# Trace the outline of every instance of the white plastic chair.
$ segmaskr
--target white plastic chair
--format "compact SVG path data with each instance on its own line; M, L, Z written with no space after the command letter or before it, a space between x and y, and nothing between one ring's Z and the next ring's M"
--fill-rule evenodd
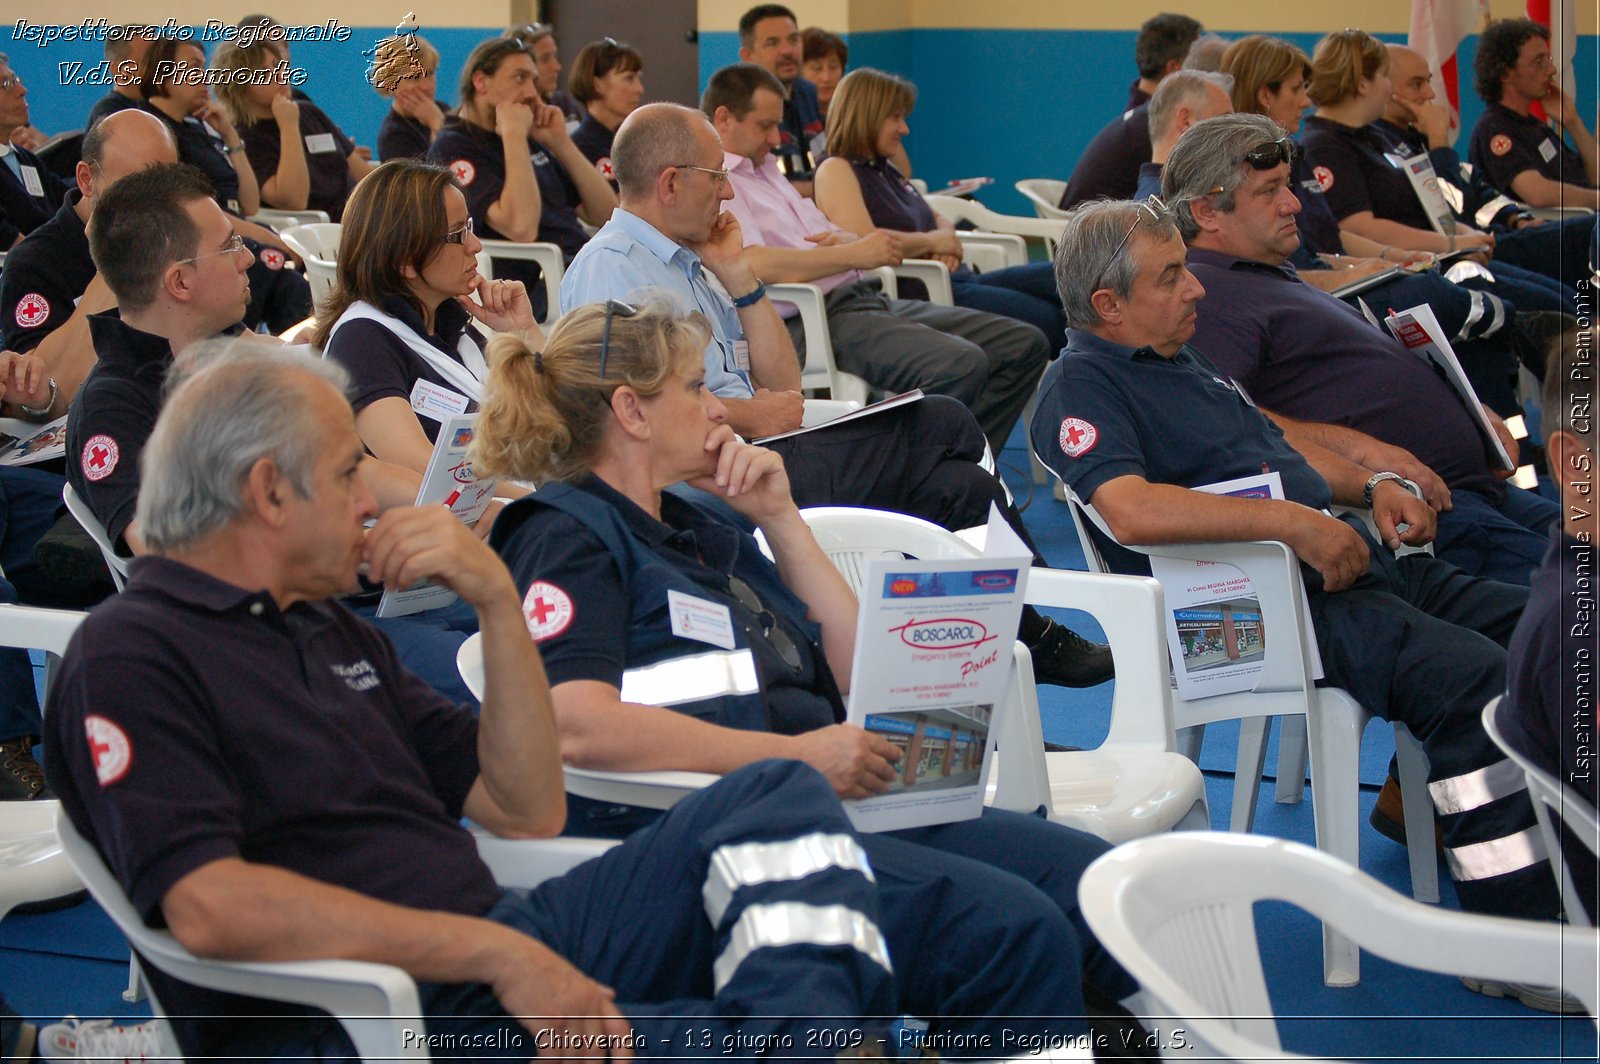
M1038 216L1042 219L1064 219L1068 213L1058 206L1069 182L1059 180L1058 179L1026 179L1015 181L1014 188L1031 201Z
M414 1034L421 1011L415 983L405 971L389 965L345 960L278 962L219 961L195 957L167 931L148 928L94 848L80 835L63 812L55 824L67 856L93 896L127 938L137 958L176 979L199 987L319 1008L331 1013L344 1029L361 1058L369 1060L429 1060L427 1049L405 1035L408 1027ZM479 836L480 854L503 887L530 887L563 874L615 844L606 840L559 839L516 842ZM179 1050L159 1000L152 992L150 1000L165 1054L179 1059Z
M121 591L125 585L129 560L117 554L105 528L86 503L68 482L63 487L63 501L69 513L91 537L101 552L117 590Z
M991 774L994 806L1028 813L1044 805L1052 819L1117 842L1169 829L1210 827L1204 785L1198 767L1175 751L1159 585L1150 579L1031 568L1025 600L1036 606L1089 611L1107 632L1117 673L1110 730L1103 745L1094 751L1045 752L1031 659L1025 646L1017 643L1011 688L995 717L996 764ZM803 509L802 515L823 549L854 590L860 591L867 563L874 558L910 556L926 560L980 557L981 551L959 535L917 518L892 512L841 507Z
M976 227L978 232L959 231L958 235L965 241L970 237L997 242L1002 238L1013 238L1018 241L1028 238L1041 239L1052 258L1064 227L1060 219L1049 216L1030 218L1001 214L972 199L934 195L925 198L935 212L953 223L967 222ZM1025 244L1021 244L1019 257L1013 254L1007 265L1019 265L1028 262Z
M825 297L817 285L806 283L773 283L767 285L769 297L775 302L785 302L794 305L798 310L804 333L805 351L805 366L802 372L801 389L808 392L827 391L831 399L864 403L868 400L869 386L864 379L841 369L836 365L827 320Z
M529 261L539 265L541 272L541 280L546 292L546 314L538 321L542 327L559 315L559 291L564 272L565 263L561 247L549 242L520 242L486 239L481 241L483 248L477 259L479 272L486 279L494 279L493 258Z
M327 222L325 218L322 222L308 223L284 229L279 236L303 262L314 305L324 304L332 290L336 277L336 263L342 228L340 224Z
M287 210L263 207L246 219L275 230L282 235L283 231L292 227L330 222L330 217L327 212L319 210Z
M1190 1049L1168 1056L1245 1061L1319 1060L1283 1051L1261 963L1252 906L1259 901L1287 901L1348 935L1361 947L1394 963L1441 974L1565 987L1595 1015L1600 938L1594 930L1549 923L1466 914L1418 904L1392 891L1350 865L1302 844L1258 836L1187 832L1136 840L1100 857L1082 876L1079 903L1098 940L1140 983L1155 1006L1148 1011L1189 1032Z
M1372 716L1343 689L1316 686L1312 678L1316 634L1304 623L1304 590L1295 553L1281 541L1204 544L1170 544L1157 547L1127 546L1142 555L1231 564L1251 580L1270 638L1254 690L1173 702L1173 715L1177 728L1199 728L1219 720L1239 720L1240 740L1231 831L1251 831L1265 756L1266 731L1272 716L1304 719L1311 762L1314 825L1319 848L1352 865L1359 865L1358 783L1361 735ZM1438 902L1438 866L1425 752L1403 723L1393 722L1414 897L1423 902ZM1325 927L1325 982L1332 987L1359 982L1359 957L1354 943ZM1086 521L1115 542L1102 517L1067 488L1068 502L1090 569L1107 570ZM1198 758L1201 731L1194 731L1188 745L1189 756ZM1292 793L1297 797L1302 784L1295 780Z
M1561 845L1562 823L1593 854L1600 854L1600 822L1593 807L1580 795L1560 779L1533 762L1506 741L1501 721L1503 698L1498 696L1486 704L1483 714L1484 728L1494 742L1524 774L1550 864L1557 880L1568 922L1577 927L1593 927L1587 909L1575 885Z

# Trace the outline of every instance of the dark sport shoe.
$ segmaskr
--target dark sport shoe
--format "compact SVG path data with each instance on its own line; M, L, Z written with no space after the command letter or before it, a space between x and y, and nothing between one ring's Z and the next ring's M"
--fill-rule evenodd
M32 755L32 746L36 739L30 735L0 742L0 801L28 801L53 797L47 787L42 769Z
M1114 678L1114 667L1109 646L1088 640L1045 616L1043 629L1027 644L1032 656L1036 683L1078 688L1094 686Z

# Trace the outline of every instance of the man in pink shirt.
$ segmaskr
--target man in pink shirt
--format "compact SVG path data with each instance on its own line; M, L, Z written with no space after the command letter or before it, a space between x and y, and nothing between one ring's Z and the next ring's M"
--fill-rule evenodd
M815 282L825 294L830 338L838 365L891 394L914 388L959 399L972 410L996 454L1000 453L1050 356L1049 343L1039 329L1006 317L928 302L885 298L876 279L864 278L860 271L900 262L899 237L882 229L860 238L833 225L811 201L801 196L781 173L772 149L778 147L783 106L782 84L762 66L741 64L719 70L711 79L700 104L721 137L735 198L723 206L739 220L751 266L765 282ZM788 326L798 352L804 353L804 335L794 307L786 307Z

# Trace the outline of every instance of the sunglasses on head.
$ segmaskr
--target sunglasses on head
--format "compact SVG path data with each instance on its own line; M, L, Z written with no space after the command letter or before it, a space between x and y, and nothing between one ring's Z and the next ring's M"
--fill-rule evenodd
M631 317L638 313L638 307L613 299L606 301L601 347L598 362L598 378L605 380L609 352L612 321L615 316Z
M1286 136L1258 146L1245 153L1243 162L1258 171L1268 170L1283 164L1293 165L1299 154L1299 147L1293 140Z

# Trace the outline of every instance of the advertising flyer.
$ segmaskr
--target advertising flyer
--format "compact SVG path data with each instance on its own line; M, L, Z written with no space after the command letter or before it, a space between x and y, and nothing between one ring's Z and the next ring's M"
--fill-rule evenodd
M888 793L844 804L858 830L883 831L974 818L981 812L993 717L1011 682L1013 654L1031 553L993 508L983 557L933 561L887 557L868 560L861 594L848 720L887 739L904 751Z
M449 416L442 421L434 448L416 500L418 506L444 503L459 518L469 525L475 523L493 499L494 478L476 478L467 460L467 451L472 441L476 414ZM412 588L385 590L375 615L384 618L408 615L450 604L456 597L454 593L443 587L423 582Z
M0 418L0 466L24 466L64 456L65 448L67 415L43 425L12 418Z
M1388 329L1409 351L1433 363L1439 368L1475 421L1504 469L1515 470L1517 465L1491 424L1431 307L1423 304L1408 310L1392 314L1384 320Z

